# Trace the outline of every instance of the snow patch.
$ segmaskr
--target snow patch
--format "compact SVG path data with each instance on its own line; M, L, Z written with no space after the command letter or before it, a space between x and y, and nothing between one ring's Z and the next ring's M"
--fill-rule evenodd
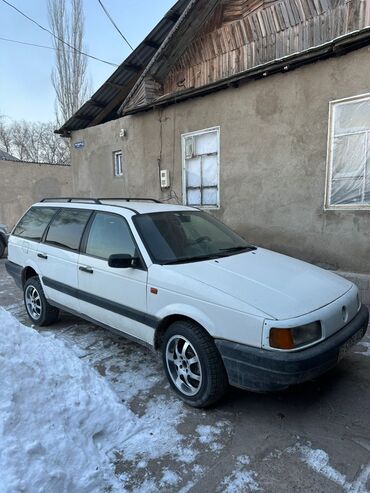
M1 383L0 402L0 438L2 446L0 455L1 489L3 493L18 491L32 492L67 491L71 493L100 493L108 487L118 488L118 483L109 464L113 451L138 434L143 427L142 422L121 402L105 380L54 337L43 337L33 329L25 327L0 307L0 379Z
M164 487L165 486L173 486L177 484L180 480L181 479L177 473L173 471L167 469L163 471L163 475L160 481L160 486Z
M363 342L358 343L358 346L360 346L364 348L366 350L362 351L355 351L355 354L359 354L363 356L369 356L370 358L370 343L362 341Z
M220 440L225 429L225 426L228 426L228 422L224 421L220 421L216 423L216 426L208 425L197 425L196 431L199 436L199 442L203 444L207 444L213 452L217 452L221 450L224 446L221 442L217 441Z
M184 436L177 431L176 427L183 419L186 412L181 401L158 396L152 399L148 405L145 414L141 419L143 426L139 435L133 436L123 444L122 450L125 460L135 460L139 458L146 461L160 458L169 453L178 460L184 460L184 455L190 454L190 458L187 462L194 460L194 451L185 452L182 443Z
M225 493L230 493L251 492L261 490L256 480L257 473L251 470L245 469L245 466L250 464L250 459L247 455L242 455L237 457L236 462L237 466L233 472L229 476L225 477L223 481L219 490Z
M320 449L313 449L308 446L301 445L296 448L301 454L301 459L315 471L322 474L328 479L333 481L340 486L344 487L346 483L346 477L340 473L330 466L329 459L329 455L324 451Z
M205 444L209 444L213 442L218 438L222 431L220 427L213 426L209 425L201 425L197 426L196 431L198 433L200 442Z
M311 469L333 482L342 487L343 490L348 493L370 493L366 486L366 484L370 478L370 464L362 468L353 482L348 481L345 475L341 473L331 466L329 455L324 451L320 449L315 449L311 448L311 444L305 445L298 443L294 446L287 449L288 453L300 454L301 460L307 464Z

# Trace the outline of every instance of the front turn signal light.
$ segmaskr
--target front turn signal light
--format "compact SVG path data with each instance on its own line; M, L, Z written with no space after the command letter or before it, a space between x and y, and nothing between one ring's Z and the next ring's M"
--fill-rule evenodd
M270 347L287 350L301 347L312 343L321 339L322 335L322 331L320 322L313 322L305 325L289 328L271 328L269 338Z
M295 345L293 339L292 334L290 329L284 329L272 328L270 331L269 342L271 347L282 349L294 349Z

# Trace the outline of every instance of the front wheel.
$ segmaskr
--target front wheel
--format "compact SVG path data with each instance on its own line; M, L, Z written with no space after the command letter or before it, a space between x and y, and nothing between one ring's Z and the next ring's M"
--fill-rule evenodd
M44 326L49 325L57 321L59 316L59 310L48 303L45 297L41 283L38 277L31 277L26 282L24 286L24 301L27 313L33 323L39 326Z
M162 357L166 375L172 387L179 396L189 405L200 408L210 406L222 398L228 387L228 380L222 359L211 336L197 324L191 321L182 320L173 323L166 332L162 343Z

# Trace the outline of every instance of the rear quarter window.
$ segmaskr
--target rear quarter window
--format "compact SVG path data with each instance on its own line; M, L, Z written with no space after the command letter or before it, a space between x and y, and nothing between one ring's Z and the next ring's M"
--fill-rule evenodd
M13 235L16 236L35 241L40 241L50 221L57 210L57 208L41 207L32 207L23 217L19 222L13 231Z
M92 213L92 211L84 209L62 209L54 218L50 225L46 238L45 243L55 246L76 251L79 249L80 241L86 225Z

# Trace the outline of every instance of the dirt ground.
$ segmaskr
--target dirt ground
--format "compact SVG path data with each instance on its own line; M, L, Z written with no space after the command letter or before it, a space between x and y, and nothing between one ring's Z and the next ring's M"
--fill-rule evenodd
M370 334L346 356L334 370L315 380L279 393L259 394L233 389L217 407L209 410L195 410L184 405L172 392L163 374L159 357L149 350L72 316L63 313L59 323L41 330L52 332L106 378L120 398L134 413L146 417L153 427L153 441L149 440L126 461L123 453L117 452L115 466L124 490L132 492L226 492L230 493L256 491L276 493L297 492L333 492L370 493ZM6 273L3 258L0 262L0 304L26 325L30 325L23 306L22 293Z

